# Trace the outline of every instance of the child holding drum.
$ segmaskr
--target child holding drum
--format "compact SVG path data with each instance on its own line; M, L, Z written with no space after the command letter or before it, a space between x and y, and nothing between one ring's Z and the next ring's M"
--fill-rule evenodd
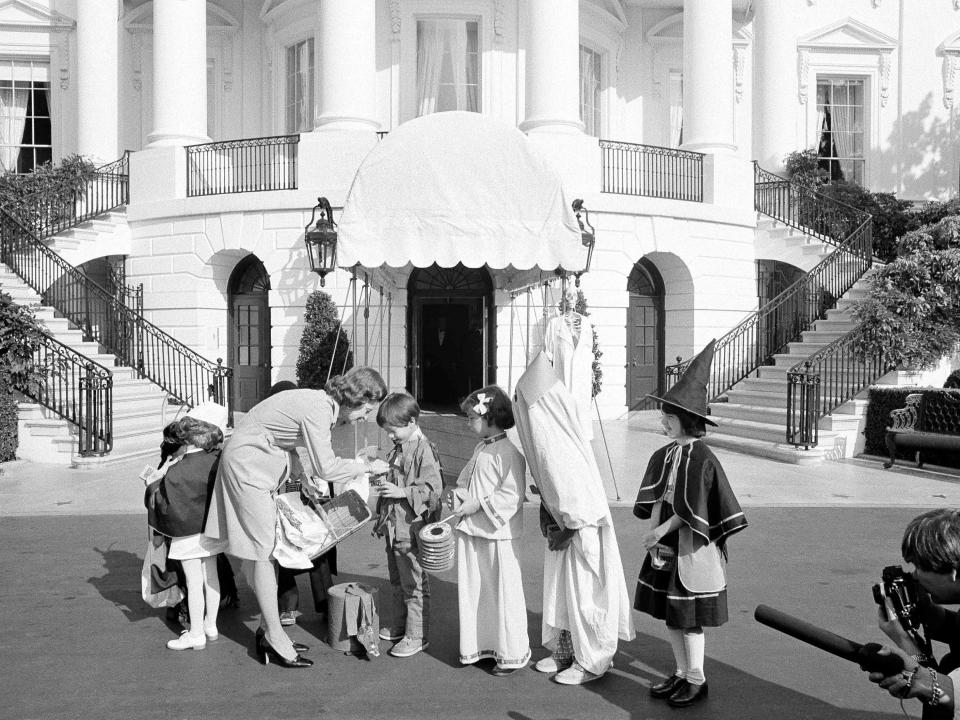
M393 657L409 657L428 647L430 592L428 577L418 559L418 534L423 525L435 521L443 484L439 456L435 446L424 435L418 424L420 407L414 398L404 393L389 393L381 403L377 415L378 424L395 444L388 458L390 468L386 477L371 488L378 497L374 533L385 538L389 577L393 592L393 625L382 628L379 635L382 640L398 641L389 652Z
M526 463L522 455L504 432L514 425L512 405L507 395L498 386L486 386L470 394L460 406L467 416L470 429L482 439L458 478L456 485L445 493L446 504L459 516L456 532L460 635L460 663L472 664L486 658L495 658L496 666L491 673L496 676L508 676L528 663L530 656L526 609L519 560Z

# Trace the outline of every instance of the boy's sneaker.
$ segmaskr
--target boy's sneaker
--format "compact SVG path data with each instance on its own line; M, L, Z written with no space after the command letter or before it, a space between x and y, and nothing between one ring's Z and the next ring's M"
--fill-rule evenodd
M534 665L534 669L539 672L546 673L555 673L568 669L573 663L573 657L558 661L555 655L550 655L541 659Z
M286 611L280 613L280 622L282 626L291 626L296 624L297 615L296 611Z
M602 674L598 675L591 672L582 667L578 662L574 661L572 665L567 669L560 672L554 677L555 681L561 684L572 685L579 685L602 677Z
M379 638L386 641L396 642L404 638L404 634L403 630L391 627L380 628L379 634Z
M389 652L393 657L409 657L429 647L429 642L421 639L407 637L403 637Z

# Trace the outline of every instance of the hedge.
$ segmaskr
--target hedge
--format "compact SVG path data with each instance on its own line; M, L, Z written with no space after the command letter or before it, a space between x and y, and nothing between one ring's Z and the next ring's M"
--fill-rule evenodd
M906 387L892 387L874 386L868 390L868 404L864 429L865 439L864 454L888 457L889 453L885 441L886 428L890 425L890 411L906 407L906 396L923 390L936 388L914 386ZM960 458L956 452L924 450L922 456L923 463L950 467L960 467ZM896 456L900 460L914 461L916 451L897 449Z

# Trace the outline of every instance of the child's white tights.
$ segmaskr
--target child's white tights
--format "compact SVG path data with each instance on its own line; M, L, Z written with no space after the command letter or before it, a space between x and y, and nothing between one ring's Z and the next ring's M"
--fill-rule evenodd
M220 589L215 556L181 560L188 593L188 608L190 620L190 636L199 637L205 633L215 635L220 599Z
M686 629L668 628L669 639L676 663L675 675L684 678L692 684L698 685L706 682L703 669L705 652L705 637L701 627Z

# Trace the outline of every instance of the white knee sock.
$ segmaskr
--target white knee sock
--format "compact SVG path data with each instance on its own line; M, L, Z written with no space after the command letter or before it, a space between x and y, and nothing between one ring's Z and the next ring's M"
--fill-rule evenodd
M703 670L705 651L705 637L701 628L695 631L687 630L682 632L682 638L688 664L686 675L686 679L692 684L698 685L705 683L705 678Z
M679 677L684 678L687 676L688 665L687 654L684 642L684 633L682 629L668 628L668 634L669 640L674 656L676 664L676 669L674 674Z

